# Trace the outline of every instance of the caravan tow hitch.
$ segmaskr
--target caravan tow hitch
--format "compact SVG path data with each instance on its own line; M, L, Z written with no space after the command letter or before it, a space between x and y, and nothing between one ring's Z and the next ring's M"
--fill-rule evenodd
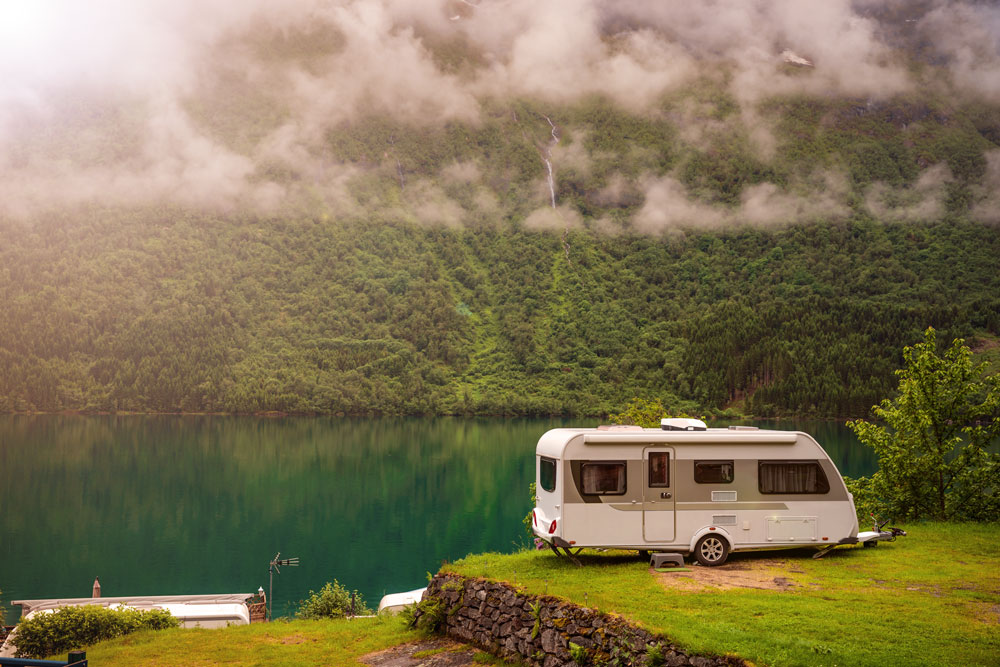
M865 548L877 546L877 543L881 541L895 541L896 537L907 535L906 531L896 527L886 526L888 519L880 524L874 515L870 515L873 521L873 530L858 533L855 543L861 543ZM813 559L820 559L840 544L832 544L823 548L813 555Z
M858 534L858 541L863 543L865 547L875 547L879 541L895 541L896 537L901 536L906 536L906 532L900 528L889 526L887 528L888 519L880 524L874 514L871 515L873 522L873 531Z

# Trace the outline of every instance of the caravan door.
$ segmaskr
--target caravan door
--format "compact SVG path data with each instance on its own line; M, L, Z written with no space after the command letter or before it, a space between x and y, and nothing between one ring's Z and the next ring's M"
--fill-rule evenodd
M660 447L647 447L643 453L643 537L646 542L659 543L673 542L675 533L674 462L674 452L672 448Z

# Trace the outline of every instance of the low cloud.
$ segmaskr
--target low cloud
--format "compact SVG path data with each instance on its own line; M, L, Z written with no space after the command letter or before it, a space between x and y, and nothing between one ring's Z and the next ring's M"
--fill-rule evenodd
M650 3L643 0L554 0L542 4L529 0L295 0L278 4L257 0L223 0L206 4L185 0L148 0L144 2L42 0L32 3L5 3L0 14L0 215L28 217L46 209L91 204L132 206L164 202L214 211L249 210L268 214L314 207L333 212L364 210L348 193L355 168L338 164L328 144L329 129L381 115L415 126L438 126L452 121L477 126L486 103L508 97L560 104L598 93L635 112L660 113L664 96L709 77L741 105L728 120L711 120L712 109L687 101L675 110L681 137L697 145L735 122L746 128L751 146L765 159L776 149L771 126L753 107L762 98L784 93L885 97L915 89L919 83L906 61L915 54L946 74L952 91L1000 102L1000 8L983 2L836 0L720 0L710 3ZM656 228L682 217L712 225L733 215L691 200L677 182L665 178L644 185L647 202L638 225ZM745 218L763 223L811 207L786 193L762 185L748 191L741 207ZM418 218L456 219L455 199L445 183L426 206L411 205ZM556 164L588 169L580 143L552 148ZM472 185L477 176L468 163L445 170L444 178ZM785 64L779 55L788 48L816 63L806 71ZM481 214L486 208L465 203L460 208ZM871 207L886 197L874 192Z
M954 179L946 164L937 164L923 171L916 182L912 187L892 187L879 183L873 184L866 195L865 204L871 214L880 220L903 222L913 222L930 221L940 218L945 209L946 184Z
M526 229L536 230L560 231L562 230L582 227L582 220L580 214L572 208L561 206L556 208L546 207L538 208L529 214L522 223Z
M804 221L826 221L842 219L848 216L850 212L846 202L848 190L846 178L839 174L830 172L813 179L807 188L803 188L804 193L786 192L771 183L763 183L749 187L742 194L740 207L734 214L735 220L758 225Z
M801 193L782 190L774 184L766 182L748 187L742 193L739 205L734 207L711 204L695 200L685 186L672 176L646 180L645 188L645 202L633 220L636 230L642 233L658 234L671 229L688 227L699 228L715 228L727 225L746 225L763 226L808 221L827 221L841 219L850 214L847 204L848 187L844 175L834 172L813 174L799 185Z
M981 187L978 192L980 199L974 206L972 210L972 217L982 222L993 224L1000 224L1000 149L995 149L986 153L987 165L987 171Z
M671 228L686 227L718 227L728 219L727 211L722 207L709 205L693 200L682 183L671 176L667 176L657 179L650 179L645 185L645 202L633 220L634 228L641 233L656 234Z

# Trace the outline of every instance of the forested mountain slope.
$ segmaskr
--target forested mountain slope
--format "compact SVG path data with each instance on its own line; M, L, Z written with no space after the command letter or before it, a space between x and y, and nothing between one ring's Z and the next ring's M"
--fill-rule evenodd
M902 346L917 340L926 325L943 329L942 339L1000 330L1000 236L994 228L952 221L914 226L883 224L866 220L791 226L785 229L679 233L666 238L488 229L428 229L411 225L301 220L221 220L164 213L161 219L97 215L88 223L51 221L42 227L5 229L0 307L0 407L5 410L268 411L351 413L595 414L618 407L633 396L661 398L680 408L717 411L729 405L754 414L858 415L891 390Z
M778 415L859 416L892 389L901 351L928 326L993 345L1000 333L1000 10L988 3L924 0L917 2L717 3L709 7L629 2L393 2L389 0L295 0L279 10L261 2L137 7L131 31L95 31L132 58L68 42L64 59L33 60L21 42L2 45L3 62L26 64L0 85L0 411L162 411L450 414L601 414L636 396L659 399L678 410ZM86 20L125 25L100 4Z

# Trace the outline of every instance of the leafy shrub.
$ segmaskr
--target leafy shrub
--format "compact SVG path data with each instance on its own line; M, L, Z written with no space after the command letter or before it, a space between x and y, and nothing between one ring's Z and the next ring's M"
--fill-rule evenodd
M180 621L164 610L115 609L94 605L64 607L54 612L35 614L30 618L22 620L12 641L16 648L18 657L38 658L87 646L142 630L155 630L178 627Z
M532 481L529 485L529 489L531 505L532 508L522 520L526 532L530 543L530 541L534 536L532 525L533 525L533 512L537 501L536 488L536 482Z
M431 633L437 632L441 627L447 616L447 610L444 603L439 598L427 597L420 601L403 609L401 616L408 627Z
M881 517L889 512L888 505L880 501L874 492L871 477L852 478L845 475L844 480L848 490L852 494L860 526L864 526L870 521L872 516Z
M614 424L641 426L645 428L660 428L662 418L689 418L704 419L704 416L697 417L682 411L672 411L665 407L661 401L633 398L629 402L623 411L619 413L613 413L608 416L609 421Z
M645 663L646 667L661 667L665 662L665 655L664 655L661 644L651 644L647 646L645 658Z
M333 583L327 582L319 592L310 590L308 599L300 600L296 617L302 619L340 618L352 613L351 597L352 593L345 588L335 579ZM370 614L371 610L367 608L360 593L354 591L354 615Z
M586 648L569 641L568 647L570 655L574 662L578 665L582 666L586 664L588 656Z

